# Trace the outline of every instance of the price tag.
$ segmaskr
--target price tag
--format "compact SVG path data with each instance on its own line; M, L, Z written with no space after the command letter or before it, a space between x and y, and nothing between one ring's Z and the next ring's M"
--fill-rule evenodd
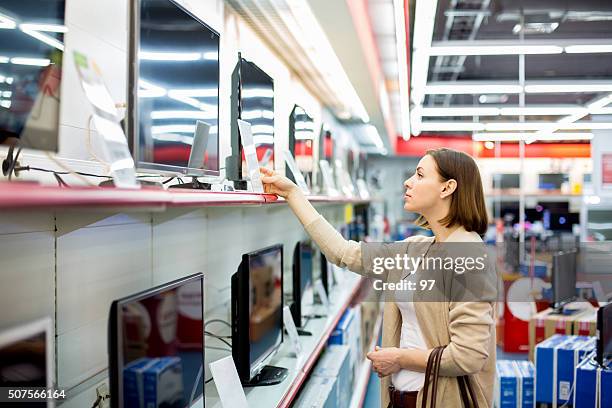
M242 120L238 119L238 123L240 134L240 138L245 156L248 175L248 179L251 181L253 192L259 193L263 193L264 191L262 182L260 178L259 165L256 150L253 139L251 127L250 123Z
M283 309L283 316L284 326L287 332L291 342L293 346L296 357L300 356L302 352L301 344L299 340L299 336L292 316L290 310L289 306L285 306Z
M295 160L292 154L289 150L284 150L283 152L286 163L292 173L296 183L305 194L310 194L310 191L306 183L302 173L299 169Z
M223 408L248 408L247 400L239 378L235 364L231 355L209 364L216 388Z

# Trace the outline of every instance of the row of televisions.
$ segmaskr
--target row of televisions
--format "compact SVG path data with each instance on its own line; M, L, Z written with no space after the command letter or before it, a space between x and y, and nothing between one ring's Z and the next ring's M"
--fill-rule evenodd
M287 376L287 369L267 365L278 351L284 339L283 320L283 246L279 244L242 255L242 260L237 271L231 278L231 323L216 319L204 320L204 274L198 273L112 302L108 324L109 375L111 407L142 408L150 406L188 407L204 398L204 365L205 333L226 341L231 339L231 351L240 378L244 386L272 385L282 382ZM0 387L53 387L53 333L50 318L0 332ZM321 279L326 291L331 291L333 284L331 266L323 255L306 242L299 242L294 249L292 270L293 276L293 290L290 308L296 326L301 327L301 334L308 335L305 329L309 319L325 317L314 314L313 279ZM231 335L220 335L223 330L225 325L231 326Z
M220 34L174 0L129 0L129 38L127 111L125 127L130 147L138 169L167 175L219 176L224 164L228 180L243 181L245 164L237 122L240 118L250 123L258 158L262 166L274 168L275 106L273 78L256 65L239 56L231 77L230 135L220 135ZM0 144L19 144L23 147L54 151L58 149L60 90L64 44L66 2L79 0L50 0L41 5L34 0L3 4L2 15L15 24L44 21L55 28L46 30L44 35L32 36L21 30L9 29L0 31L0 56L9 60L0 70ZM296 104L290 116L289 146L294 156L311 156L315 131L313 117ZM231 139L232 152L223 165L219 154L219 136ZM313 160L297 160L304 173L312 172ZM319 143L320 157L325 157L324 143ZM200 129L207 129L204 138Z

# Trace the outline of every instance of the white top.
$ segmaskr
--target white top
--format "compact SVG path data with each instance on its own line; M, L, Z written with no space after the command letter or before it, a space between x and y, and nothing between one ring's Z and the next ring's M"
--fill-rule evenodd
M422 332L417 319L414 306L412 299L407 299L410 295L403 291L401 297L409 301L396 302L401 314L402 320L400 343L400 348L409 348L427 350L427 347L423 338ZM403 369L392 375L391 382L396 389L400 391L419 391L423 386L425 377L424 373L411 371Z

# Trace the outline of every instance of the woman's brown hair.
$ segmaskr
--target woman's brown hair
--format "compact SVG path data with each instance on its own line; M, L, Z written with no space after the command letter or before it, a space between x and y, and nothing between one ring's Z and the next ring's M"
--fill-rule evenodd
M486 209L483 188L479 169L472 157L462 152L447 148L429 149L426 154L431 156L435 161L441 181L456 180L457 186L451 197L449 213L439 221L442 225L449 227L456 225L462 226L468 231L474 231L483 236L488 228L488 217ZM416 224L428 229L428 222L420 216Z

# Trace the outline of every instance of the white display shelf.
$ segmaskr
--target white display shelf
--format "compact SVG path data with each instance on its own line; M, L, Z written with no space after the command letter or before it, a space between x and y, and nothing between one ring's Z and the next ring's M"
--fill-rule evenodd
M311 332L313 336L301 336L302 355L297 359L293 354L287 335L278 353L269 364L289 369L288 377L279 385L249 388L244 389L250 407L287 407L291 405L325 347L334 328L358 291L362 280L361 276L347 271L343 282L334 287L330 295L330 308L327 313L320 307L313 311L318 314L327 314L327 318L311 319L304 329ZM205 386L205 408L222 408L214 382L212 381ZM207 361L211 362L229 355L229 352L206 348ZM203 403L195 403L194 408L203 408ZM215 341L215 345L221 344Z
M355 378L354 391L349 407L352 408L360 408L363 406L371 372L371 362L365 355L361 365L357 377ZM377 343L382 328L383 316L383 309L381 308L374 326L372 335L372 339L368 347L368 352L373 351Z

